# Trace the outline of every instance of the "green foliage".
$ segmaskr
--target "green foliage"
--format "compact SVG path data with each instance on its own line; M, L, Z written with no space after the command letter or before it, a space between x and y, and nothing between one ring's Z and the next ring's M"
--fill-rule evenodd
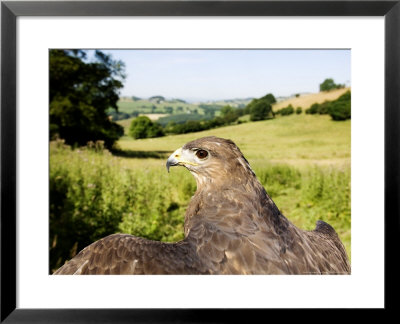
M165 125L165 132L169 134L182 134L201 131L223 126L231 124L236 122L240 116L244 115L244 109L238 108L234 108L228 105L221 108L220 115L216 117L212 118L211 115L188 114L184 114L172 115L160 118L158 121L161 125Z
M121 204L127 189L129 178L127 174L122 173L117 176L114 172L112 160L107 151L101 151L101 145L95 146L91 149L87 148L73 151L68 147L63 145L63 142L51 143L50 172L50 269L54 269L62 265L65 260L73 256L81 249L95 240L115 232L122 218ZM125 188L115 185L119 181L124 181Z
M207 114L207 110L199 107L200 106L196 104L186 103L185 101L178 99L174 99L168 100L161 96L155 96L148 99L143 99L136 97L127 98L125 97L117 103L119 112L129 115L126 119L134 117L134 114L141 115L153 113L160 114L166 114L193 113L197 109L199 114L203 115ZM114 120L122 120L124 118L119 118L115 119L113 109L109 109L107 112L108 115L112 115ZM121 114L120 117L124 117Z
M320 85L320 91L328 91L336 89L344 88L346 86L342 84L335 84L334 80L330 78L327 79L325 79Z
M164 136L164 132L162 128L159 124L155 123L154 123L146 116L140 116L132 120L129 131L129 135L135 139L150 138L159 137Z
M225 105L227 106L222 107L220 111L220 115L223 117L234 113L234 108L233 108L229 105Z
M321 114L327 114L329 113L330 105L334 102L326 101L324 102L318 106L318 113Z
M347 92L334 101L326 101L321 104L315 103L305 110L307 114L329 114L333 120L338 121L342 120L351 119L351 92L347 90Z
M258 178L263 185L268 189L268 193L272 196L277 196L283 194L287 188L291 187L296 189L300 189L301 183L301 173L296 169L287 165L268 165L261 170L257 170L257 174Z
M201 131L205 129L204 125L199 121L196 121L190 120L182 124L176 125L172 128L170 130L171 133L179 134L183 134L188 133Z
M152 96L154 97L150 97L149 100L161 101L165 101L165 98L162 96Z
M167 106L164 108L165 112L165 113L170 114L174 113L173 112L173 107Z
M297 107L296 110L296 114L301 114L302 112L302 108L301 107Z
M213 116L215 112L220 110L223 106L218 104L199 104L199 107L205 110L206 114L208 110L209 113L212 112Z
M123 112L111 111L109 111L108 114L114 122L115 121L127 119L133 116L130 116L132 115Z
M210 117L204 115L183 113L184 114L176 114L163 117L159 118L157 122L164 127L168 125L169 123L182 124L186 123L188 121L200 121L210 119Z
M177 241L183 238L183 217L187 204L194 192L196 187L194 180L186 170L176 170L180 175L170 176L163 167L151 170L133 168L129 169L122 163L123 159L112 156L107 150L102 150L101 145L93 144L92 148L86 147L74 150L59 141L51 143L50 148L50 272L54 271L83 248L94 241L112 233L123 232L155 240L170 241Z
M250 120L253 121L265 120L266 119L272 115L272 109L270 104L260 101L258 102L254 102L251 107L250 114Z
M330 104L328 111L333 120L339 121L342 120L351 119L351 95L350 91L348 91L340 97L335 101Z
M319 104L317 103L312 104L307 110L306 108L306 114L315 114L319 113Z
M231 105L227 105L222 108L221 107L220 116L224 121L224 125L225 123L226 125L234 122L243 114L241 113L243 109L236 109L230 106Z
M272 109L272 104L276 102L276 101L275 97L271 94L267 94L267 95L258 99L254 99L247 105L245 109L245 113L250 113L250 120L252 121L256 121L268 119L273 118L274 116Z
M322 219L332 225L339 233L350 229L351 219L351 177L350 170L323 169L315 167L307 171L303 176L303 182L302 203L298 204L302 215L306 215L310 213L316 216L322 217Z
M269 93L271 94L264 95L266 96L260 98L260 99L270 103L271 104L272 104L276 103L276 99L273 94Z
M276 114L279 114L283 116L287 116L293 114L295 111L292 105L290 103L287 107L281 108L278 112L277 110ZM301 110L300 111L301 113Z
M95 52L96 60L92 62L86 62L86 52L81 50L50 50L50 138L61 137L69 144L85 145L89 141L103 140L107 147L111 147L118 138L123 135L123 128L111 121L107 114L110 107L117 110L118 90L123 87L124 73L124 66L122 62L113 60L99 50Z

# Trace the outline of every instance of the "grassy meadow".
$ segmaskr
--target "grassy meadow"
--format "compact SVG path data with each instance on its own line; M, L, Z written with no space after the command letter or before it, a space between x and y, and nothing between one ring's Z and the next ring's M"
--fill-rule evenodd
M301 114L281 117L271 120L245 123L237 125L213 129L201 132L178 135L174 135L158 138L133 140L125 135L117 144L122 150L143 151L172 152L187 142L197 138L210 135L232 139L255 168L259 163L261 167L266 161L272 163L282 163L295 166L312 165L332 165L336 166L350 163L350 120L342 122L333 122L329 115L311 115Z
M123 99L118 102L118 108L120 112L131 113L137 111L144 114L151 113L155 111L161 111L163 112L166 107L170 107L174 113L181 112L189 112L195 110L200 114L204 113L203 109L198 107L197 105L180 101L176 101L172 100L159 102L155 101L145 100L147 99L137 100Z
M117 144L120 150L126 154L113 155L100 147L72 149L60 141L50 143L50 189L51 195L50 218L50 250L51 258L50 271L56 269L83 247L101 237L118 231L163 241L176 241L183 238L183 217L187 206L196 188L195 180L185 168L172 168L168 175L165 165L167 156L187 142L200 137L212 135L232 139L238 146L249 161L257 176L284 215L300 228L310 230L315 227L315 222L320 219L328 222L335 228L344 243L349 256L351 258L351 200L350 139L351 121L335 122L327 115L307 115L303 113L264 121L247 123L214 129L202 132L148 139L134 140L126 136L120 139ZM68 235L73 230L74 236Z

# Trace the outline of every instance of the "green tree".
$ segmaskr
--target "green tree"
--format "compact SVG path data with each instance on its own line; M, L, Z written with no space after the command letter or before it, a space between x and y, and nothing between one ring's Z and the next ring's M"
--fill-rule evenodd
M320 114L328 114L330 105L331 105L331 102L330 101L327 101L323 102L323 103L319 105L318 112Z
M225 124L229 124L234 122L238 119L239 115L239 110L234 108L229 105L225 105L227 106L222 107L220 111L220 116L224 121Z
M273 94L270 93L265 96L259 99L262 99L269 102L271 104L272 104L276 103L276 99Z
M124 73L124 64L120 61L115 61L109 56L100 51L96 50L94 60L88 61L86 51L80 50L50 50L49 70L50 74L50 138L60 137L68 144L86 145L90 141L104 141L106 147L111 148L113 144L123 133L123 128L112 121L106 113L111 108L118 112L117 102L119 98L119 89L123 87Z
M342 120L351 119L351 93L352 92L348 91L336 100L330 103L328 110L329 115L331 116L333 120L338 121Z
M320 91L328 91L336 89L344 88L345 85L341 84L335 84L334 80L331 78L326 78L320 85Z
M261 101L261 100L256 102L251 106L250 115L250 119L251 121L255 121L264 120L268 118L272 118L272 110L271 105L267 102Z
M246 107L243 111L245 113L250 113L250 120L253 121L263 120L271 118L274 118L274 114L272 110L272 104L276 102L276 101L275 97L271 94L267 94L267 95L258 99L253 99Z
M221 116L223 117L234 112L234 108L229 105L225 105L227 106L223 106L220 111Z
M147 138L160 137L164 135L163 129L162 128L159 124L155 123L154 123L146 116L140 116L132 120L129 131L129 135L135 139Z
M294 109L292 105L290 103L287 107L283 108L280 110L280 114L283 116L285 116L293 114L295 110Z
M170 114L174 113L173 112L173 107L169 106L168 106L164 107L164 109L165 113Z
M306 108L306 114L315 114L319 112L319 107L321 106L317 103L312 104L307 110Z

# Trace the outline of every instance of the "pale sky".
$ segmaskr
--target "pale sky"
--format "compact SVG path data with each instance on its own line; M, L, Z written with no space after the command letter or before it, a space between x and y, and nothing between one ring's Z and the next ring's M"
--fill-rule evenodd
M319 85L327 78L333 78L335 82L349 86L351 81L351 50L223 50L102 50L112 55L113 59L121 60L125 63L127 76L120 96L134 96L145 98L157 95L161 95L167 98L177 98L191 101L259 97L271 92L276 97L308 92L319 92Z

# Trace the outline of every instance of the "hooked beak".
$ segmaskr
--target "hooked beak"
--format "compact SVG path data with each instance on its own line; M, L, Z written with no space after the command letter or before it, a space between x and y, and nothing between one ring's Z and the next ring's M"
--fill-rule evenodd
M188 165L195 166L199 165L195 162L190 160L193 158L189 155L187 151L182 151L182 148L178 148L174 153L173 152L167 160L166 166L167 168L168 173L171 166L184 165L186 168Z
M182 148L178 148L174 153L173 152L167 160L166 166L168 173L170 167L173 166L179 165L179 164L181 161Z

